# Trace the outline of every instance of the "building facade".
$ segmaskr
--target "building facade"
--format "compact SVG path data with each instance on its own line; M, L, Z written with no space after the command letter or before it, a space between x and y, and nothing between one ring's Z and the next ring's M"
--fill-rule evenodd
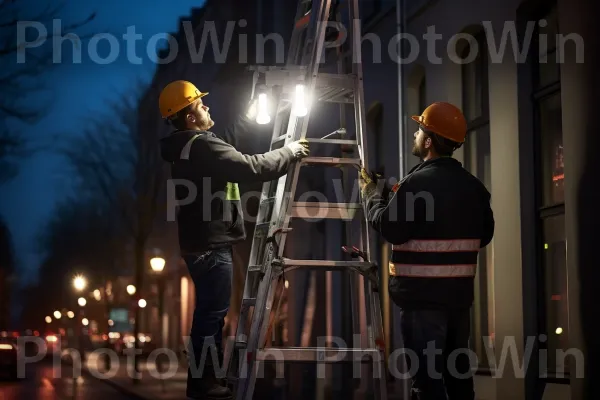
M595 398L594 389L586 379L595 371L592 355L597 346L589 336L594 326L592 288L585 283L598 275L586 266L594 259L584 244L593 229L587 218L598 222L598 213L591 205L595 196L585 186L591 166L586 159L585 144L593 144L592 115L587 104L593 90L598 88L594 70L598 36L594 22L586 16L592 13L592 3L557 1L406 1L403 73L396 82L403 82L397 113L386 111L394 106L376 81L391 74L381 64L365 63L365 94L368 102L383 102L383 140L392 148L398 131L406 133L398 144L398 158L389 152L381 154L387 169L394 170L394 161L399 163L398 171L406 171L418 161L411 154L413 125L409 117L417 114L434 101L448 101L461 107L468 121L468 142L455 154L462 164L483 182L491 193L496 220L496 232L492 243L481 252L472 317L472 349L477 355L477 386L480 399L558 399ZM398 22L393 17L394 4L381 0L379 22L367 28L363 50L365 59L374 47L367 39L368 31L376 34L370 38L382 40L384 57L388 31ZM518 367L500 363L512 347L518 355ZM404 115L394 130L398 115Z
M593 133L592 92L598 87L595 54L598 35L592 5L581 0L525 1L429 0L407 1L400 10L396 1L378 0L361 2L363 71L371 161L388 176L401 176L419 161L411 155L413 126L410 116L420 113L430 102L447 101L460 106L468 120L468 141L454 156L486 185L492 196L492 206L497 220L493 242L481 252L476 285L476 299L472 312L472 349L478 358L472 362L477 372L477 394L479 399L571 399L598 398L588 378L597 370L591 356L597 348L594 338L593 292L598 272L592 267L594 226L598 221L593 174L593 152L597 140ZM160 67L142 105L142 128L160 137L169 133L157 113L157 101L161 88L174 79L188 79L212 94L206 100L216 121L229 121L242 111L251 79L236 62L194 63L184 56ZM242 2L219 0L218 5L211 1L191 17L197 39L208 22L224 30L227 21L247 20L246 32L279 32L288 38L294 11L274 1ZM397 311L383 292L384 322L389 353L402 344L397 327ZM181 289L182 333L188 332L193 308L193 287L182 266ZM338 243L329 239L336 231L327 229L311 234L311 249L293 249L310 257ZM250 240L236 249L236 274L243 279ZM268 133L243 145L242 151L263 151ZM308 298L304 280L296 286L290 285L288 298ZM314 331L324 331L328 314L319 309L312 316L317 323ZM377 254L383 264L389 255L389 246L379 240ZM324 277L319 277L317 303L326 299L328 287L323 285ZM305 300L286 307L291 317L307 304ZM231 308L240 307L239 282ZM323 110L316 110L310 119L325 119ZM331 121L323 124L323 131L338 128ZM397 38L400 28L405 37L400 48ZM397 381L398 391L405 382Z

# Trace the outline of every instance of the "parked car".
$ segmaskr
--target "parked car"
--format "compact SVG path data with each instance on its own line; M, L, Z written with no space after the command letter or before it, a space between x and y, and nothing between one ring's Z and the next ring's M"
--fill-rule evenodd
M17 342L17 338L8 337L4 338L0 338L0 375L4 376L11 379L18 379L18 360L19 354Z

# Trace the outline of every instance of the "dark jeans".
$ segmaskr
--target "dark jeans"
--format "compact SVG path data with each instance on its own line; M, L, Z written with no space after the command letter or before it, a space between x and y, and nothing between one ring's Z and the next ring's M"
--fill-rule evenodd
M190 336L191 343L196 361L200 361L203 350L208 360L212 359L211 350L203 348L206 339L214 340L217 347L217 351L222 352L222 342L224 319L228 312L230 305L232 278L232 248L228 247L211 251L201 256L193 255L187 255L183 257L186 263L195 287L195 296L196 302Z
M408 367L412 378L412 400L475 400L475 395L469 357L470 309L448 311L428 310L403 310L401 320L401 326Z

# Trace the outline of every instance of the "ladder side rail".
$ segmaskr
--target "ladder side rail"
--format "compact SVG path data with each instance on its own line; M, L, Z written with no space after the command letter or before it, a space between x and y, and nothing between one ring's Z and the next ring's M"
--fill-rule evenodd
M239 378L237 389L236 398L240 400L252 399L252 393L248 389L255 376L253 372L255 362L254 358L259 345L259 337L258 333L264 322L264 316L266 312L272 279L273 270L271 265L269 264L266 269L264 277L260 280L258 293L252 319L250 333L245 351L242 360L242 365L247 368L242 368L242 372L248 375ZM267 257L269 258L273 251L272 244L269 244Z
M306 72L305 81L305 86L310 97L314 94L320 63L319 57L323 50L324 45L325 33L330 8L331 0L321 0L319 3L317 18L311 18L311 26L316 27L315 34L315 39L312 44L310 67ZM278 221L277 226L286 229L289 225L289 220L286 216L290 215L290 208L295 198L295 190L297 186L299 171L302 163L296 163L292 168L291 172L292 176L291 182L287 185L285 193L278 192L278 198L282 201L278 210L284 211L278 217ZM298 129L299 119L296 115L290 115L290 122L288 126L288 139L296 140L305 138L312 110L313 104L308 104L308 114L300 119L300 129ZM279 240L280 252L283 252L285 236Z

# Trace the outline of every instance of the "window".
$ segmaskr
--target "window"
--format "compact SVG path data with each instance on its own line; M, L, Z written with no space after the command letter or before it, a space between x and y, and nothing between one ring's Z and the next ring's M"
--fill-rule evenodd
M468 129L466 141L464 145L464 167L483 182L487 189L491 192L491 162L489 116L488 67L485 32L482 31L475 37L478 43L478 54L473 61L462 65L462 83L463 111L468 123ZM494 332L493 301L492 291L493 285L493 268L492 247L488 246L480 251L477 277L475 283L475 300L472 312L472 349L477 354L480 370L485 370L489 369L486 346L490 343L486 338L493 338ZM463 60L467 58L471 50L468 44L461 54Z
M539 332L547 336L547 341L541 344L543 349L547 351L547 362L546 371L542 370L549 377L556 377L558 372L565 372L567 376L558 376L559 378L568 377L568 368L564 363L563 357L557 357L557 350L566 351L568 343L568 311L564 206L564 165L560 79L560 67L556 60L556 34L558 30L558 19L555 4L541 16L547 24L537 24L537 31L532 35L535 39L534 48L540 48L540 55L531 62L534 86L532 96L534 113L535 137L539 155L536 160L536 180L538 224L537 228L538 236L538 261L539 275L544 283L539 285L540 294L544 305L540 311ZM540 42L540 37L545 38L545 42Z
M426 78L427 77L423 76L419 84L418 91L419 100L418 98L419 109L418 112L419 114L423 112L427 106L426 98Z

